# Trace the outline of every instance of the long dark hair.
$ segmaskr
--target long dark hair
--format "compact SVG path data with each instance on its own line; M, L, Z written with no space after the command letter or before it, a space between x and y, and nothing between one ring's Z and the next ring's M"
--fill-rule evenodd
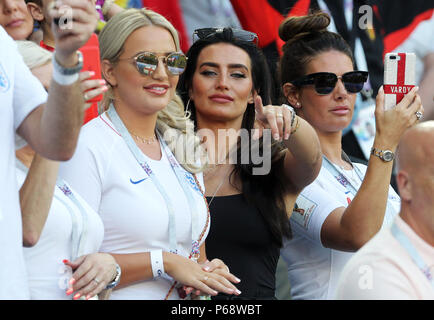
M284 198L287 189L282 179L283 159L283 146L279 143L273 143L271 147L271 171L265 175L253 175L253 169L262 165L254 164L249 156L249 163L243 164L241 160L241 149L239 144L237 151L237 162L231 176L238 176L242 182L242 193L246 201L257 208L265 221L276 243L281 246L283 242L283 236L290 238L291 234ZM188 62L185 72L181 75L178 85L178 91L186 106L188 104L191 111L191 118L196 126L196 110L193 101L189 101L189 91L192 87L193 78L197 65L198 58L202 50L207 46L218 43L227 43L240 48L248 54L251 60L253 88L261 97L264 105L272 103L272 83L271 76L266 59L255 43L234 39L230 28L225 28L223 31L195 42L187 52ZM255 122L255 109L253 103L248 105L243 117L242 129L252 130ZM262 138L259 143L260 153L264 154ZM252 146L250 133L248 145Z

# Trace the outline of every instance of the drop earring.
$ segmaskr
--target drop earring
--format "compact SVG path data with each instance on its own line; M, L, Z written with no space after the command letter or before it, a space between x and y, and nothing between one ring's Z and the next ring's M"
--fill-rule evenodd
M186 105L185 112L185 116L188 117L190 116L190 112L189 107L191 99L189 98Z

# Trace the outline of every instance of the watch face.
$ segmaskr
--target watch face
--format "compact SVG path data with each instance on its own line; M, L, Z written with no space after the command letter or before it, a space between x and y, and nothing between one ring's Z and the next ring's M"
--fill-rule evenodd
M383 160L389 162L387 161L391 161L394 159L394 155L393 152L389 151L390 150L385 150L383 153Z

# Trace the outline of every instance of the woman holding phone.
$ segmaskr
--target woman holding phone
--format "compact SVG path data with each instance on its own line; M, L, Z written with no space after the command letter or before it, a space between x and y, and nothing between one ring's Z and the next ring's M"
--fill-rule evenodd
M367 72L355 70L353 57L349 45L337 34L327 31L330 19L326 13L316 13L305 16L287 18L279 27L279 36L286 42L283 48L284 53L280 63L280 72L282 89L285 101L293 106L299 116L309 122L318 134L323 155L322 168L316 180L304 189L296 201L298 210L294 211L290 219L294 234L293 240L287 240L281 253L287 263L292 297L296 299L329 299L334 297L334 291L342 268L354 252L375 235L383 225L387 225L399 212L400 202L398 195L389 185L393 166L393 156L401 136L406 129L418 122L417 112L424 112L416 87L397 105L389 110L384 110L384 93L381 88L376 99L376 134L368 166L351 162L341 148L342 131L351 122L357 92L361 91L368 76Z

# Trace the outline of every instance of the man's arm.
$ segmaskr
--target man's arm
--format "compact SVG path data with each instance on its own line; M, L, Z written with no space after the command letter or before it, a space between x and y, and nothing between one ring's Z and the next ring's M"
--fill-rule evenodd
M30 145L37 152L47 158L54 160L67 160L73 156L83 118L84 100L77 80L69 85L63 85L52 79L50 86L49 94L46 104L40 106L31 112L20 125L17 131ZM52 28L55 39L56 49L54 57L59 65L65 68L71 68L78 64L77 50L85 44L95 29L97 21L97 15L94 7L89 0L63 0L62 4L69 7L72 19L72 24L66 24L59 26L52 24ZM49 11L53 19L61 17L65 13L54 6Z

